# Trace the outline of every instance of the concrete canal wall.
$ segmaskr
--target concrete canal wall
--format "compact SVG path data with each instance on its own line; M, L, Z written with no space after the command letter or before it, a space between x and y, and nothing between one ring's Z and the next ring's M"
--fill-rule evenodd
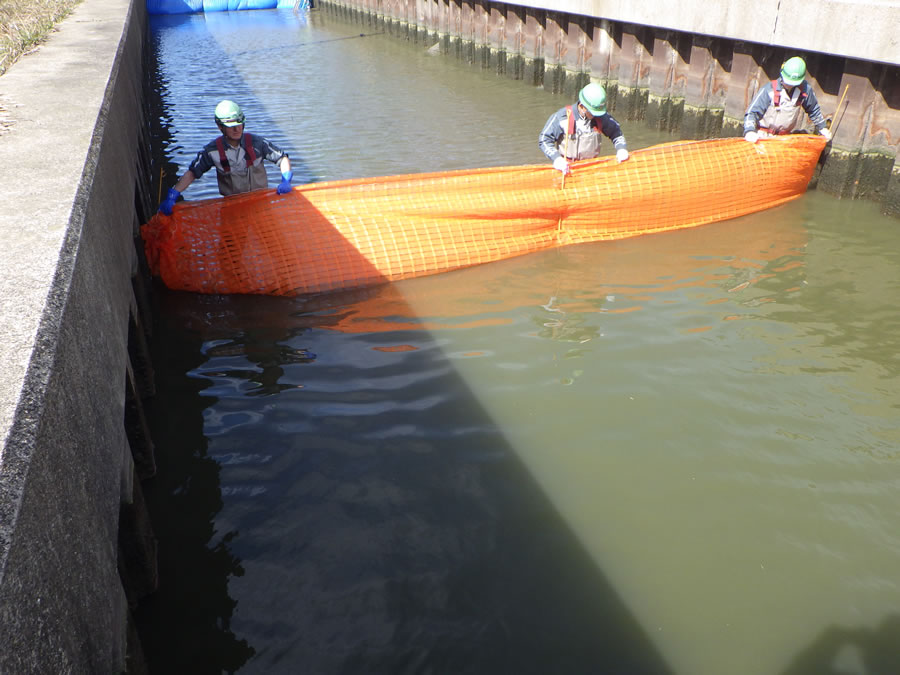
M639 120L684 139L740 135L743 115L760 86L777 77L783 60L798 53L807 60L809 77L836 134L818 179L818 188L846 198L865 198L881 202L885 213L900 216L900 166L897 159L900 142L900 7L897 3L781 0L724 3L610 0L547 0L514 4L484 0L320 0L322 9L352 18L506 76L570 96L591 79L607 85L611 109L619 120Z
M129 606L156 587L155 545L141 497L140 480L154 472L152 445L142 424L141 401L153 389L147 344L148 310L135 245L138 224L149 212L149 139L146 134L143 90L146 17L142 0L86 0L35 53L24 56L0 78L0 146L6 161L0 163L0 351L3 367L0 392L0 674L67 673L109 674L139 671L140 651L129 625Z

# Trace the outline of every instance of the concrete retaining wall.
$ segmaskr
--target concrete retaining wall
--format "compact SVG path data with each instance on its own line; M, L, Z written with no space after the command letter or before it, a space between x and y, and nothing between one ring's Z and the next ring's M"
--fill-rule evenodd
M0 318L2 329L3 382L0 386L0 600L0 673L101 673L140 672L140 651L129 628L129 604L155 587L154 542L141 500L140 478L153 471L152 446L141 430L141 400L151 388L141 285L135 244L138 222L148 210L145 123L143 104L143 64L146 17L143 0L86 0L37 53L23 57L0 80L1 145L6 161L0 163Z
M885 213L900 215L900 79L898 35L900 8L897 4L820 2L813 9L794 0L756 4L632 2L621 0L551 0L513 4L480 0L325 0L319 4L325 10L381 28L397 36L441 51L483 68L570 96L591 79L606 84L611 108L619 120L640 120L685 139L739 135L744 114L758 88L777 76L782 62L796 53L807 59L809 76L826 117L834 117L835 138L819 177L818 187L841 197L866 198L881 202Z
M894 64L900 56L900 7L897 3L874 0L851 2L844 0L818 0L813 4L804 0L769 0L717 2L685 1L674 3L667 0L546 0L535 1L523 0L519 2L503 4L559 13L601 18L648 27L799 50Z

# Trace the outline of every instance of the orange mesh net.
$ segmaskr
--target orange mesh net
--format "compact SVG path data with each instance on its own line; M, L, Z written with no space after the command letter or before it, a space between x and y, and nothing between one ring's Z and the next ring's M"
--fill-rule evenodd
M754 145L739 138L675 142L636 151L622 165L607 157L577 163L566 178L548 165L492 168L326 182L300 186L283 196L269 189L228 197L176 204L172 217L157 214L141 229L150 268L169 288L204 293L294 295L360 287L451 270L569 244L621 238L696 226L740 216L788 202L804 194L826 141L819 136L795 135L766 139Z

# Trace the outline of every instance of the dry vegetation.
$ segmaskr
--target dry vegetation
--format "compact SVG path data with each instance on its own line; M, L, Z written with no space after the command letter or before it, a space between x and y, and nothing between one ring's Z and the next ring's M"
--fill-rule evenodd
M58 22L67 17L82 0L0 0L0 76L19 58L34 49L43 42Z

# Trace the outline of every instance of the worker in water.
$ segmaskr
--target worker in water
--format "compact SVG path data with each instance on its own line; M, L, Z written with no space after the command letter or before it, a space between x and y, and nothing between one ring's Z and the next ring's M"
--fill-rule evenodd
M226 196L266 188L268 183L266 170L262 163L264 159L278 164L282 174L282 180L277 187L278 195L291 191L292 171L288 155L268 140L260 136L244 132L245 117L239 105L229 100L222 100L215 108L215 121L222 135L209 143L201 150L174 187L169 189L166 198L160 205L160 212L171 215L174 204L184 190L194 181L211 168L215 167L220 194Z
M763 86L753 100L745 115L743 128L745 139L752 143L771 135L788 134L802 130L804 113L808 116L820 134L830 141L831 135L812 87L805 79L806 73L806 63L801 57L795 56L785 61L782 66L779 78Z
M599 83L590 83L579 91L577 104L564 106L549 117L539 136L539 146L542 151L553 163L553 167L565 174L570 171L570 162L599 156L602 137L600 132L611 140L615 149L617 162L622 162L628 159L629 155L626 145L626 140L618 123L606 110L606 91Z

